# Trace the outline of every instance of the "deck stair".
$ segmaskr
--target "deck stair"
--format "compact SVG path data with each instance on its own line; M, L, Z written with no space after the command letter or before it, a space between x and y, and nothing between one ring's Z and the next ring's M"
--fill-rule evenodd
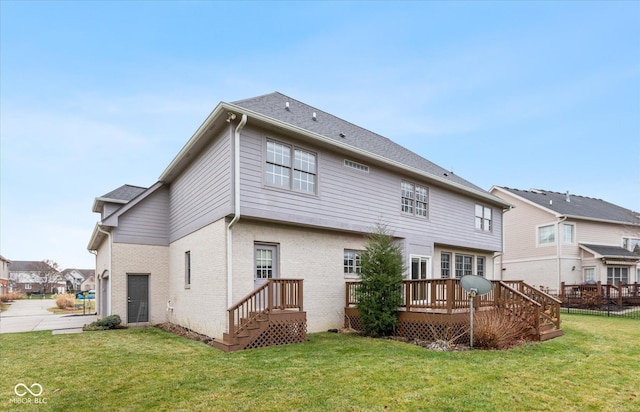
M255 290L229 309L229 332L224 333L222 339L213 340L213 346L226 352L262 347L301 342L306 341L306 314L303 310L302 301L302 280L290 279L271 279Z

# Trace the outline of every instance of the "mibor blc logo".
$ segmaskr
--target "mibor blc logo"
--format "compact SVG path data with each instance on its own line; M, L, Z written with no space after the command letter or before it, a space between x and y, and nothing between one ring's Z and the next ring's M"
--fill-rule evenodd
M19 397L10 399L10 403L18 403L41 404L47 404L47 398L43 398L39 397L43 394L43 387L38 383L34 383L29 386L23 383L19 383L14 386L14 393Z

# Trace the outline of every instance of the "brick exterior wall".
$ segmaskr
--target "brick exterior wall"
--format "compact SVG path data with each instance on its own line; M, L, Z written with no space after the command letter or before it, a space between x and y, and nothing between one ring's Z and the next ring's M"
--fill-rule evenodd
M326 231L275 224L256 222L241 219L233 229L233 301L237 301L254 289L254 243L259 242L276 244L278 248L280 272L280 278L303 279L304 301L304 309L307 313L307 329L309 333L321 332L329 329L342 327L344 319L345 293L345 281L354 279L345 279L343 261L345 249L363 250L366 241L363 235Z
M170 246L170 273L169 294L168 298L173 309L168 312L168 320L211 337L222 338L222 334L227 331L227 308L232 305L227 303L226 282L226 223L224 218L173 242ZM190 252L191 268L191 282L190 286L185 286L185 255L186 251Z
M169 260L169 247L163 246L156 246L114 243L113 247L112 264L110 279L111 287L111 314L117 314L121 317L123 324L127 324L127 274L149 274L149 323L154 324L166 321L166 303L168 298Z

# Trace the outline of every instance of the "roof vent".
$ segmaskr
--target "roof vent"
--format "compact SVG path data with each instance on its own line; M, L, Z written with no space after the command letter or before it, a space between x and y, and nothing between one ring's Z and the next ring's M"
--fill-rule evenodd
M553 200L549 200L549 205L552 205L553 204Z
M290 111L290 109L289 102L286 102L285 105L285 110Z
M566 194L566 202L571 202L570 195L570 193L567 189Z
M345 138L345 134L343 133L339 133L339 135L341 138Z
M317 121L317 119L316 112L313 112L312 115L312 120Z

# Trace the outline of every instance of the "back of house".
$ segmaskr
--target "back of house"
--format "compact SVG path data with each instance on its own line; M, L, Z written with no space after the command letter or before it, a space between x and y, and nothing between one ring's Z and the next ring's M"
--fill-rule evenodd
M231 103L220 102L153 185L148 188L126 185L95 199L93 211L102 215L92 234L88 249L96 252L96 281L99 315L119 314L126 325L172 322L219 339L229 330L229 308L271 279L300 279L304 287L304 305L309 333L342 326L345 302L345 283L358 278L360 254L366 245L366 236L380 223L388 228L403 248L407 279L447 278L473 274L497 280L495 265L502 248L502 220L509 203L380 135L277 92Z

